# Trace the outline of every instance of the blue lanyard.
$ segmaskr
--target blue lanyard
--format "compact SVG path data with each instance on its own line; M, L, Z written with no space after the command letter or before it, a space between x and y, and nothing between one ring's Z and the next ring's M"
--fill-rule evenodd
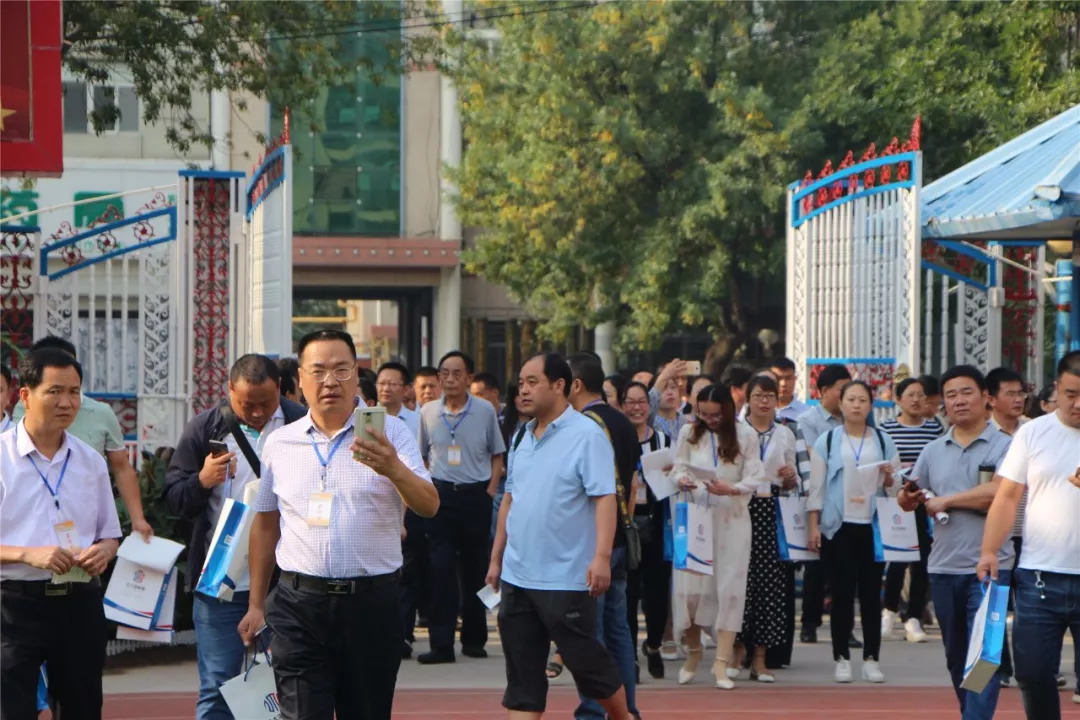
M679 426L678 416L677 415L674 421L674 430L673 432L672 427L666 419L658 415L657 414L656 420L662 427L664 433L673 440L677 439Z
M58 511L60 508L58 494L67 470L71 455L71 449L69 448L65 457L56 486L55 490L50 486L45 473L42 473L31 455L27 456L30 460L40 478L54 500L54 505Z
M861 455L863 451L867 433L865 427L862 436L858 450L856 451L854 444L851 440L850 436L846 431L844 433L848 440L849 445L855 458L856 467L859 466Z
M776 428L775 424L771 429L763 433L758 433L759 438L760 458L763 462L766 456L768 447L770 444Z
M450 431L452 443L456 440L456 431L457 429L468 415L472 400L472 396L469 395L465 408L452 427L447 419L447 414L445 410L445 400L444 403L443 410L440 414L444 423Z
M718 454L716 444L715 433L708 431L709 432L712 448L712 452L714 459L714 467L718 467Z
M328 456L324 458L313 436L309 435L309 439L315 452L319 462L323 469L323 479L325 480L328 466L340 446L348 433L343 430L331 446Z
M598 399L593 401L587 405L583 408L583 412L594 406L607 404L602 400Z

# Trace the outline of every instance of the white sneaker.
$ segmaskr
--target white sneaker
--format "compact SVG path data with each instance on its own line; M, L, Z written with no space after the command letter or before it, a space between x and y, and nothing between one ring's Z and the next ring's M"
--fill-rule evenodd
M880 669L879 663L874 660L864 660L862 667L862 676L865 681L872 683L885 683L885 677Z
M910 643L922 643L928 641L928 636L923 629L918 619L913 617L908 620L904 623L905 639Z
M848 659L841 659L836 661L835 678L835 682L840 683L851 683L853 679L852 672L851 661Z
M888 610L883 610L882 614L881 633L882 639L887 639L891 637L895 626L899 619L898 613Z

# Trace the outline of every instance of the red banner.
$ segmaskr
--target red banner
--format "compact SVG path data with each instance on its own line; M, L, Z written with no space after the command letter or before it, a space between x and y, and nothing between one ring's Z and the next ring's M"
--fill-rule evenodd
M0 175L59 176L63 170L63 128L61 76L61 49L62 33L60 0L3 0L0 4L0 126Z

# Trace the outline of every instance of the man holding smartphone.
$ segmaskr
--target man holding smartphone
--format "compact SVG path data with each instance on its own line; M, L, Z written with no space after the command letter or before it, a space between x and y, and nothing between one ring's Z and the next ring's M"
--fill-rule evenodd
M245 488L260 477L261 470L259 458L269 435L279 428L304 416L306 410L303 406L285 399L280 395L280 369L274 361L262 355L250 354L238 359L230 371L228 399L190 420L182 434L167 471L165 497L171 511L194 521L194 531L188 547L188 566L192 571L186 574L189 592L195 586L226 499L245 502ZM224 600L195 593L193 610L200 684L196 713L198 720L231 720L232 715L219 691L221 685L243 671L244 647L236 628L248 607L248 581L244 578L239 580L232 600Z

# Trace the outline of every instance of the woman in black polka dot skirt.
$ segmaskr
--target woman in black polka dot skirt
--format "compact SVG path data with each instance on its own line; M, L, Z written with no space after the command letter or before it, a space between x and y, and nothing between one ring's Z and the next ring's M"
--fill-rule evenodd
M766 670L765 655L767 649L785 644L786 629L790 622L784 571L778 553L775 510L772 495L796 487L797 477L795 466L795 436L789 429L775 422L778 391L776 382L768 376L759 376L752 379L747 389L748 413L746 420L758 433L760 453L767 477L771 480L773 490L754 497L748 507L752 525L752 546L747 582L747 598L742 631L737 638L741 646L752 653L751 678L761 682L775 682L775 677ZM730 672L735 676L742 664L737 664Z

